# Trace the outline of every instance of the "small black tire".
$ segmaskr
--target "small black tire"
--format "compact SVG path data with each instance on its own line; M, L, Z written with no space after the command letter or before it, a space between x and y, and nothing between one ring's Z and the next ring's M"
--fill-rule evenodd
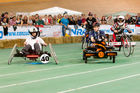
M110 60L112 60L112 56L110 56Z
M85 60L85 52L83 52L83 60Z
M115 56L113 56L113 63L115 63Z
M87 57L85 57L85 63L87 63Z

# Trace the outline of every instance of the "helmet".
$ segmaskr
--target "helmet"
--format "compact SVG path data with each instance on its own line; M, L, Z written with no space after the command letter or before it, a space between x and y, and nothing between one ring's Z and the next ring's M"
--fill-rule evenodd
M37 28L35 27L33 27L28 30L31 35L33 34L31 33L36 33L36 36L32 36L32 39L34 39L38 36L38 32L39 32Z
M125 21L125 20L124 16L119 16L117 22L119 26L120 24L120 26L124 25Z
M94 15L90 12L89 11L88 16L92 16Z

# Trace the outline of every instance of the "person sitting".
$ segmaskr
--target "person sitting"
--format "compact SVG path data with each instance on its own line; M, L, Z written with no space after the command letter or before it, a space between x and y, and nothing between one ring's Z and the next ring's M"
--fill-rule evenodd
M100 26L100 24L99 23L95 23L94 25L93 23L93 29L89 34L90 42L90 46L93 46L94 43L102 43L100 42L105 41L106 43L107 39L105 35L104 31L99 30Z
M17 50L17 55L20 54L18 55L24 56L28 55L32 53L37 54L35 55L40 55L41 53L42 45L47 46L47 44L43 41L44 40L39 37L38 36L38 32L37 28L34 27L30 29L29 32L31 36L32 37L27 38L25 42L24 43L25 46L21 51Z

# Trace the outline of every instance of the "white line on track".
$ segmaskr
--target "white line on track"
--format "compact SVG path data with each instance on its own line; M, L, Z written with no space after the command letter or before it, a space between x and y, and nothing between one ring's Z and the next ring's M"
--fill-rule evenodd
M62 78L67 77L75 76L89 73L101 71L110 69L123 67L128 66L134 65L135 64L139 64L140 62L134 62L136 63L126 64L125 64L117 66L108 67L94 70L84 71L86 72L81 72L70 74L60 75L53 77L48 78L44 78L36 80L29 81L18 83L13 84L5 85L0 86L0 89L5 88L16 86L29 84L33 83L37 83L38 82L50 80Z
M106 81L93 84L84 86L77 88L75 88L63 91L57 92L60 93L66 93L74 91L76 91L87 88L96 86L105 84L118 81L127 79L140 76L140 74L133 74L135 75L131 75L124 77L119 78L112 80Z
M64 68L75 66L83 65L85 64L75 64L71 65L67 65L59 67L51 68L45 69L41 69L28 71L21 72L13 73L8 74L0 75L0 77L4 77L12 75L23 74L28 73L39 72L52 70Z

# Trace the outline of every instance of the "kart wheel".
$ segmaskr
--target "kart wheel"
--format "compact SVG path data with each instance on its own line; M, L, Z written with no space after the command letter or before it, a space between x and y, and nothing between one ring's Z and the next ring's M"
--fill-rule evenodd
M85 60L85 52L83 52L83 60Z
M80 48L84 49L88 46L87 45L86 39L87 38L83 37L82 42L82 47Z
M110 60L112 60L112 56L110 56Z
M85 57L85 63L87 63L87 57Z
M119 51L121 51L121 45L119 48Z
M50 51L51 53L51 57L53 57L53 59L54 59L56 64L58 64L58 60L55 52L51 44L49 44Z
M81 48L83 49L84 41L84 37L82 37L82 44Z
M130 56L131 52L131 41L129 37L125 37L127 38L124 38L123 47L123 51L125 56L128 57Z
M131 45L131 55L134 53L135 47L134 45ZM131 42L133 42L133 39L134 38L130 37Z
M15 44L10 54L8 61L8 65L10 65L15 54L16 54L16 50L17 44Z
M113 63L115 63L115 56L113 56Z

